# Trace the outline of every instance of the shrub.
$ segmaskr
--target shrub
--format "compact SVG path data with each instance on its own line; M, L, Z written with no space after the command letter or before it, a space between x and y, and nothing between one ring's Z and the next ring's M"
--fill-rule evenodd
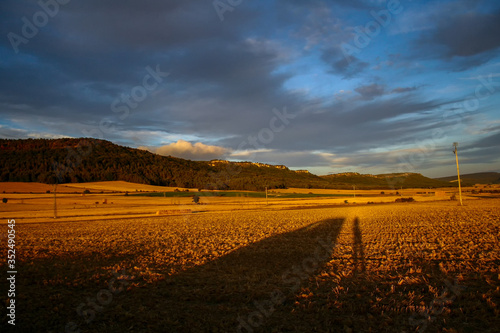
M8 201L8 199L7 198L3 198L2 201L5 205Z
M193 198L193 203L198 204L199 204L200 197L198 195L194 195Z
M89 189L85 189L83 192L83 194L90 194L91 193Z
M398 198L394 201L397 202L413 202L415 201L413 197L408 197L410 198Z

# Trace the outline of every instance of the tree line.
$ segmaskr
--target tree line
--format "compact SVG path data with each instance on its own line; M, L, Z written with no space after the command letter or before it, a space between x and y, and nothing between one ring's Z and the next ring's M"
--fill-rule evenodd
M2 162L0 169L0 181L38 182L45 183L75 183L99 181L114 181L118 180L151 185L224 190L234 189L243 190L262 190L266 188L306 187L312 183L328 183L319 177L312 175L299 175L293 171L259 167L251 165L235 168L238 172L226 173L227 164L211 166L208 162L187 160L170 156L162 156L143 150L120 146L104 140L63 138L65 139L22 139L18 140L0 139L0 157ZM84 156L74 157L75 153L82 150L88 151ZM61 165L63 170L71 170L60 173Z

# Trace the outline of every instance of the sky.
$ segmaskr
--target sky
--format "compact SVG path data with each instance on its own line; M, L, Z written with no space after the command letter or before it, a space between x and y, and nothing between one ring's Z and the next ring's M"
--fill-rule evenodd
M457 175L452 142L457 142L461 174L500 170L500 2L472 0L441 1L393 0L309 0L177 0L161 1L43 0L39 1L1 0L0 9L0 138L32 138L92 137L135 148L146 149L154 153L198 160L223 159L285 165L293 169L306 169L318 175L346 172L371 173L419 172L429 177Z

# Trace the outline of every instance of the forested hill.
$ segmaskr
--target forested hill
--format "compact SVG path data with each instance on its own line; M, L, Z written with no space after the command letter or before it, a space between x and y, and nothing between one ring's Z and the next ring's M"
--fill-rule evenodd
M192 161L174 157L157 155L147 151L120 146L107 141L94 139L68 139L34 139L16 140L0 139L0 181L15 181L53 183L55 181L62 183L121 180L131 182L155 185L194 188L260 190L266 186L270 188L297 187L328 187L328 181L306 172L296 172L282 166L273 166L257 163L229 163L225 161L213 162Z
M360 189L378 188L425 187L453 186L451 183L430 179L419 174L371 175L349 174L340 174L320 177L305 171L293 171L284 166L276 166L259 163L246 162L210 161L193 161L167 156L162 156L143 150L120 146L104 140L92 139L66 139L28 139L18 140L0 139L0 181L20 181L24 182L61 183L121 180L137 183L166 186L213 189L263 190L266 185L269 189L291 187L314 188L350 188L354 185Z
M372 175L352 172L348 173L342 173L323 176L332 185L338 187L351 187L356 186L356 188L376 189L391 188L397 189L402 188L426 188L447 187L456 186L456 184L426 177L418 173L400 173Z
M460 176L462 183L462 185L467 186L471 186L477 184L500 184L500 173L496 172L482 172L484 173L461 174ZM457 175L453 176L438 178L436 179L438 180L450 182L457 182Z
M18 181L52 183L55 176L60 183L120 180L148 184L181 186L204 181L207 173L207 164L175 158L159 156L146 151L119 146L107 141L94 139L28 139L26 140L0 140L0 150L2 165L0 176L0 181Z

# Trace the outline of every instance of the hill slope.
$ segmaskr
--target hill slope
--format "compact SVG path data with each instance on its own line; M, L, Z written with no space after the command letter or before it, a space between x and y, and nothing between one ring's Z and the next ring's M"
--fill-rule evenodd
M324 176L322 177L328 180L331 185L342 188L352 188L352 186L362 189L378 189L390 188L397 189L402 187L405 188L430 188L455 186L454 184L447 182L428 178L418 173L401 173L391 174L367 175L356 173L341 173Z
M297 173L283 166L271 166L258 163L229 163L225 161L220 163L193 161L167 156L161 156L142 150L119 146L108 141L93 139L57 139L53 140L43 139L9 140L0 139L0 181L14 181L52 183L57 179L57 183L69 183L122 180L130 182L154 185L197 188L224 189L262 190L266 185L270 188L287 187L305 187L309 185L320 187L328 186L328 182L318 176L307 173Z
M354 173L320 176L313 175L306 171L293 171L284 166L279 166L248 162L232 162L217 160L208 162L187 160L168 156L160 156L147 151L120 146L104 140L90 139L36 139L16 140L0 139L0 181L40 182L45 183L71 183L118 180L153 185L196 188L217 189L263 190L266 185L269 189L291 187L314 188L351 188L353 184L359 189L382 188L455 186L451 183L430 179L418 174L361 175Z
M467 174L461 175L461 179L465 186L477 184L500 184L500 173L496 172L485 172L481 173L477 173ZM446 177L436 178L438 180L450 182L457 182L457 175L451 176Z

